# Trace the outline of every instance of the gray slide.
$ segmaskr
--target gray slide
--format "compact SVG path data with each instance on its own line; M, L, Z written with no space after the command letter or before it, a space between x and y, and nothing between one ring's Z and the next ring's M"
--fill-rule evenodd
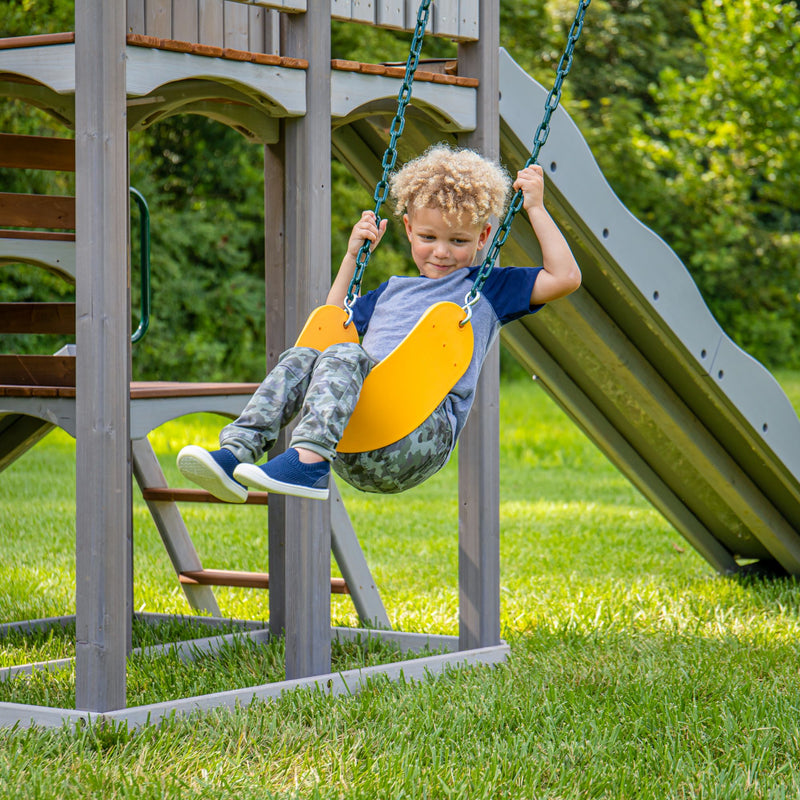
M578 129L561 108L553 116L551 132L539 158L548 179L547 206L567 236L584 273L583 287L574 295L504 329L504 343L587 435L697 550L720 572L747 570L800 574L800 421L781 388L766 369L732 342L710 313L685 266L667 244L630 214L611 190ZM547 92L501 50L500 63L501 156L508 165L522 165L528 157ZM539 249L525 220L517 220L502 253L505 264L539 264Z

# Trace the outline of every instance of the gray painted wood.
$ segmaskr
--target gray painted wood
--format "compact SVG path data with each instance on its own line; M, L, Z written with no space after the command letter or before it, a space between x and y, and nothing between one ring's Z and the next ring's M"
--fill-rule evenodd
M464 41L477 40L480 36L480 0L459 0L458 36Z
M126 723L129 729L158 724L163 720L218 708L234 709L248 705L255 700L266 702L280 697L289 691L302 690L320 691L334 696L350 695L375 682L380 677L393 681L425 681L452 670L479 664L496 665L506 661L509 654L509 645L502 644L498 646L425 657L391 664L327 674L241 689L136 707L106 714L84 713L61 709L0 702L0 726L18 725L23 728L33 725L44 727L61 727L64 723L113 721Z
M198 0L198 19L200 43L215 46L224 46L224 19L222 3L218 0Z
M199 19L198 6L197 1L193 0L190 2L177 2L173 3L173 13L171 38L181 41L194 42L199 42Z
M272 12L262 8L254 7L248 7L248 39L246 51L262 53L267 52L265 49L265 21Z
M184 571L202 570L202 563L196 551L177 504L172 501L145 501L177 575ZM133 474L140 488L167 488L168 484L149 440L144 438L132 441ZM222 616L211 586L180 585L192 609L205 612L214 616Z
M285 55L309 59L307 86L307 114L302 118L285 121L285 150L286 216L285 328L287 340L293 342L313 307L323 302L330 285L330 227L331 223L330 158L330 10L320 5L310 8L306 14L286 17ZM326 502L287 497L284 548L286 585L286 678L297 678L327 672L330 667L330 505Z
M144 33L146 28L145 23L145 0L127 0L127 32L132 33Z
M247 50L249 43L248 31L249 19L249 11L246 5L230 0L224 0L223 8L224 18L224 32L223 39L225 47L241 50Z
M277 363L281 353L287 348L286 303L285 198L286 194L285 173L285 126L281 123L282 136L278 144L265 146L264 156L265 182L265 205L266 371L271 370ZM284 496L274 495L268 504L268 543L270 584L269 601L269 614L270 630L275 637L281 635L286 630L286 592L284 544L286 535L286 506ZM279 454L287 445L286 435L282 432L272 453Z
M378 0L376 12L376 21L378 26L387 28L402 29L404 26L405 9L403 0Z
M172 23L172 3L166 0L159 2L152 0L145 3L145 19L146 31L148 35L163 38L173 38Z
M126 706L126 656L131 618L131 561L132 513L129 445L130 313L128 247L127 235L129 211L127 160L125 57L125 3L121 0L99 4L90 0L75 0L76 136L76 238L77 260L76 312L77 369L76 430L77 485L76 490L76 701L77 708L102 712Z
M464 649L495 645L500 642L499 496L499 346L495 342L484 364L474 405L459 443L459 588L460 618L459 629L460 647ZM492 158L499 159L499 74L496 55L499 47L499 0L482 0L480 10L480 38L477 43L460 45L458 54L461 73L480 78L477 107L477 126L475 132L462 137L460 141Z
M362 625L390 630L391 625L376 584L358 540L335 480L331 478L331 546L336 561L349 588L351 597Z
M351 0L350 9L350 18L354 21L369 23L374 24L376 20L376 0Z

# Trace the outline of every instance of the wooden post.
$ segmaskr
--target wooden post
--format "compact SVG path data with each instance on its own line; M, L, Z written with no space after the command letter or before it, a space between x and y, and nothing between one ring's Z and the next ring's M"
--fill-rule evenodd
M126 707L126 650L130 623L131 541L131 494L129 410L130 348L128 242L128 200L125 58L126 6L124 0L75 0L76 99L76 335L77 349L76 448L77 468L76 509L76 708L102 712Z
M330 285L331 174L330 169L331 140L330 131L330 8L323 3L314 3L305 14L286 15L282 21L286 25L283 52L287 55L305 58L310 62L306 77L306 116L285 121L285 326L286 342L293 343L312 308L323 302ZM290 679L325 673L330 671L330 504L326 502L287 497L285 502L285 532L281 551L284 555L286 656L286 678Z
M468 423L461 435L459 447L459 589L460 604L459 647L465 649L497 645L500 641L499 526L499 345L495 342L484 364L475 400ZM481 0L479 7L479 40L459 47L458 56L460 73L479 78L476 131L461 138L461 143L474 149L493 159L499 159L499 0Z

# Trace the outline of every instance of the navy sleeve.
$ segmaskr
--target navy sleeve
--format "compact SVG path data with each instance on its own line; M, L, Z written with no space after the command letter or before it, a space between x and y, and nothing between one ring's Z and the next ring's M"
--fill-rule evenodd
M359 335L363 335L367 329L376 304L381 295L386 288L387 284L386 281L375 289L368 292L364 295L356 298L353 308L354 315L353 320Z
M483 289L483 295L491 304L502 326L503 325L539 310L543 305L530 306L530 298L535 282L542 268L513 267L495 268L491 273Z

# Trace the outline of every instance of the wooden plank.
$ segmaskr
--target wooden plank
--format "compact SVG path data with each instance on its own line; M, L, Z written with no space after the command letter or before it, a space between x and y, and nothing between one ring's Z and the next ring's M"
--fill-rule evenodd
M458 36L462 41L469 41L479 39L480 33L480 14L481 12L479 0L459 0L459 9Z
M75 356L67 356L21 354L0 354L0 383L7 385L30 386L75 386L76 378Z
M0 197L0 226L17 226L45 228L52 228L67 230L75 228L75 198L65 196L35 195L1 192Z
M350 16L353 21L369 23L374 24L376 20L376 13L375 4L376 0L351 0L351 9Z
M74 43L75 39L74 31L59 33L0 38L0 49L11 49L29 47L36 47L60 44L67 44Z
M0 230L0 239L17 239L47 241L62 241L75 242L75 233L61 233L50 231L34 231L12 230Z
M179 579L182 584L214 586L223 586L247 588L269 589L270 578L268 573L227 570L204 569L196 571L184 571L179 575ZM330 593L345 594L351 594L344 578L330 577Z
M223 47L244 51L248 51L248 24L249 16L247 6L231 0L224 0L223 9Z
M199 42L199 17L197 0L184 0L180 2L173 3L173 13L171 38L178 40L195 43Z
M270 13L267 9L252 6L247 9L248 13L248 41L245 49L255 53L262 53L269 52L265 46L265 33L266 21Z
M331 16L338 19L347 20L351 19L352 4L352 0L331 0Z
M173 38L172 29L172 0L147 0L145 11L145 34L157 37Z
M198 11L199 43L222 47L224 46L224 16L222 3L218 0L198 0Z
M150 382L132 382L130 386L130 396L135 399L152 398L212 396L222 396L234 394L250 397L260 384L250 383L199 383L156 381Z
M14 302L10 303L0 303L0 333L30 333L75 334L75 304L67 302Z
M324 300L330 285L331 154L330 10L322 3L313 3L304 15L285 16L287 54L308 59L307 112L303 118L285 120L286 164L286 208L292 211L286 215L286 263L292 266L286 272L286 335L291 342L296 336L309 312ZM327 578L330 574L330 503L286 496L286 521L282 555L285 559L286 676L296 678L325 673L330 670L330 589ZM308 220L313 220L317 235L308 236Z
M9 397L50 398L74 398L76 394L75 388L67 386L62 387L58 386L32 386L4 385L0 384L0 396Z
M464 649L497 645L500 641L499 485L499 346L495 341L484 363L473 407L459 443L459 648ZM500 146L499 123L499 0L481 0L480 11L481 28L479 42L459 46L459 63L466 74L479 76L476 131L460 138L460 144L476 149L488 157L498 160Z
M75 172L74 140L55 137L20 135L0 133L0 167L65 171Z
M127 0L127 32L132 33L145 34L145 0Z
M168 487L162 488L142 488L142 494L145 501L162 502L218 503L226 503L205 490ZM256 505L268 505L269 495L265 492L258 492L250 491L245 504Z
M75 36L76 245L77 394L76 401L76 648L75 688L77 709L102 712L126 706L126 660L132 620L132 485L130 467L130 310L128 252L129 193L126 112L125 3L75 0Z
M376 21L378 26L384 28L403 29L405 20L405 12L403 0L376 0Z
M459 27L459 0L436 0L431 7L431 15L433 22L433 31L435 35L444 36L457 36Z

